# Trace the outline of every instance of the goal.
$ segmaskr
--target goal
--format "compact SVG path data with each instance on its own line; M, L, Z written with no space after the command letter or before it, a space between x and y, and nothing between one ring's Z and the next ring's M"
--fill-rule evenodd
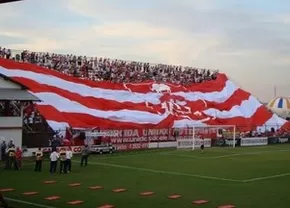
M236 129L235 125L211 125L209 126L197 126L186 128L179 129L179 135L177 138L177 149L186 149L190 150L199 149L201 145L201 140L204 139L204 146L206 147L219 146L226 146L235 148L236 144Z

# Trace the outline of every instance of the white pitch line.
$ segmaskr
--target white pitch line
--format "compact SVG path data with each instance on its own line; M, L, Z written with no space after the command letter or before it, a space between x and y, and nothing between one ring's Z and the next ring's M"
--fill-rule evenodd
M165 174L170 175L175 175L192 177L206 179L221 181L238 182L244 182L241 180L226 178L222 178L209 176L205 176L201 175L184 173L178 172L165 171L152 169L142 168L135 167L123 165L112 164L108 163L94 162L90 162L89 164L105 166L110 167L118 168L135 170L139 171L148 172ZM75 162L77 161L72 161Z
M18 203L23 204L30 205L35 207L48 208L58 208L56 207L50 206L39 204L26 201L15 199L10 198L6 197L4 197L5 200Z
M189 155L183 155L171 153L159 153L162 155L176 156L183 157L192 158L209 159L215 159L231 157L246 155L251 155L267 153L274 152L286 152L290 150L277 150L273 151L273 150L271 151L264 151L250 152L242 153L230 154L218 156L204 157Z
M150 152L144 153L140 153L128 154L120 155L104 156L96 156L95 158L103 160L101 159L112 159L122 157L126 157L139 156L148 155L159 154L160 152L161 151L156 152L158 151L152 151Z
M221 158L232 157L236 156L249 155L253 155L267 153L280 152L284 152L284 151L286 152L290 150L278 150L280 149L276 150L263 151L251 152L242 153L232 154L219 156L211 157L210 158L216 159Z
M202 157L190 155L183 155L171 153L160 153L160 155L171 156L185 157L188 158L199 158L204 159L209 158L211 157Z
M290 173L284 173L282 174L273 175L271 176L259 177L246 180L243 180L243 182L247 183L249 182L258 181L271 179L284 177L286 176L290 176Z
M261 151L257 152L254 152L240 153L225 155L218 156L212 157L209 158L215 159L224 158L237 156L248 155L253 155L266 153L273 152L277 152L275 151Z

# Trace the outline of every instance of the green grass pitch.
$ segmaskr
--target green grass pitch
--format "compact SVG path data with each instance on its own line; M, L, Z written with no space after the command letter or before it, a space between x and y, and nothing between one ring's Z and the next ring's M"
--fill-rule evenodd
M5 197L9 200L9 204L13 207L22 208L34 207L53 208L78 207L95 208L105 204L111 204L118 208L188 208L192 207L213 208L223 205L232 204L239 208L289 208L290 200L289 194L290 176L290 145L278 145L274 146L239 148L208 148L203 155L198 151L157 150L97 156L93 155L89 158L89 165L85 168L80 168L78 156L73 159L73 172L65 175L49 175L48 170L49 162L43 162L43 173L34 173L32 162L25 161L23 169L19 171L5 170L0 172L0 189L7 188L15 188L13 192L4 192ZM68 205L67 201L80 200L85 202L80 205ZM208 200L208 204L198 205L191 204L195 200ZM29 196L23 196L22 192L38 191L39 195ZM48 201L43 198L56 195L60 197L58 201ZM139 192L154 191L154 196L140 196ZM117 193L111 192L115 188L126 188L127 192ZM89 186L104 186L102 190L90 190ZM181 194L179 199L168 199L168 195ZM47 180L54 180L58 183L47 185L42 183ZM82 183L79 187L68 187L69 183Z

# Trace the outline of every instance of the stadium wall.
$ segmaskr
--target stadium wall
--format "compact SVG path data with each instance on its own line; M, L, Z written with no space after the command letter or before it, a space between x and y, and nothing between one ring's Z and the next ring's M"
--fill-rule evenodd
M260 137L244 138L240 138L236 140L236 146L244 147L253 146L262 146L273 145L290 144L290 136L284 136L280 137ZM139 150L144 149L142 150L151 149L174 148L178 147L177 146L177 142L176 141L172 141L170 142L153 142L148 144L146 148L140 148ZM213 140L206 146L208 147L214 146L223 147L232 147L233 145L233 140L229 139L223 139L223 141L221 142L212 142ZM28 148L24 153L23 157L30 157L34 155L38 148ZM80 154L83 147L84 146L71 146L72 150L74 154ZM51 151L51 147L46 147L41 149L44 151L42 152L47 153ZM56 150L65 149L68 147L58 147L59 148ZM121 152L123 152L122 148L117 150ZM139 149L135 149L133 150L137 150ZM198 143L197 146L195 147L198 147ZM129 149L132 150L134 149Z
M13 128L5 127L0 127L0 134L2 138L3 136L6 140L7 141L11 139L13 139L13 141L16 147L22 147L22 127L11 127Z
M14 143L16 146L17 147L22 147L22 117L0 117L0 137L1 137L7 141L11 139L13 139Z

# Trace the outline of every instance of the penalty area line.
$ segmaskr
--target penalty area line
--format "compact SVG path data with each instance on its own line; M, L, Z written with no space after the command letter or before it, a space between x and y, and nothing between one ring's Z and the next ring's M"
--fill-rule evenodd
M217 156L208 156L204 157L191 155L187 155L177 154L172 152L172 153L165 152L161 153L158 154L162 155L173 156L182 157L191 158L208 159L216 159L229 158L239 156L254 155L258 155L268 153L283 152L287 152L290 150L281 150L277 149L279 150L265 151L257 151L253 152L235 153L228 154ZM208 151L211 152L211 150Z
M237 182L241 183L244 181L242 180L233 179L227 178L222 178L218 177L208 176L193 174L177 172L166 171L151 169L145 168L131 167L133 166L120 165L108 163L96 162L90 162L90 164L95 165L105 166L109 167L125 169L129 169L138 171L155 173L171 175L184 176L198 178L212 180L220 181ZM78 161L71 161L75 163Z
M126 157L140 156L149 155L157 155L161 152L159 151L145 151L147 152L143 152L129 153L123 154L117 155L119 154L113 155L115 154L111 155L112 154L108 155L104 155L100 156L98 155L93 158L97 158L98 160L115 159Z
M275 178L279 178L287 176L290 176L290 173L282 173L284 174L270 175L272 176L259 177L246 180L244 180L242 181L246 183L251 182L265 180L273 179Z
M56 207L45 205L39 204L30 202L17 199L10 198L8 197L4 197L4 199L8 201L17 203L21 204L30 205L35 207L48 208L58 208Z

